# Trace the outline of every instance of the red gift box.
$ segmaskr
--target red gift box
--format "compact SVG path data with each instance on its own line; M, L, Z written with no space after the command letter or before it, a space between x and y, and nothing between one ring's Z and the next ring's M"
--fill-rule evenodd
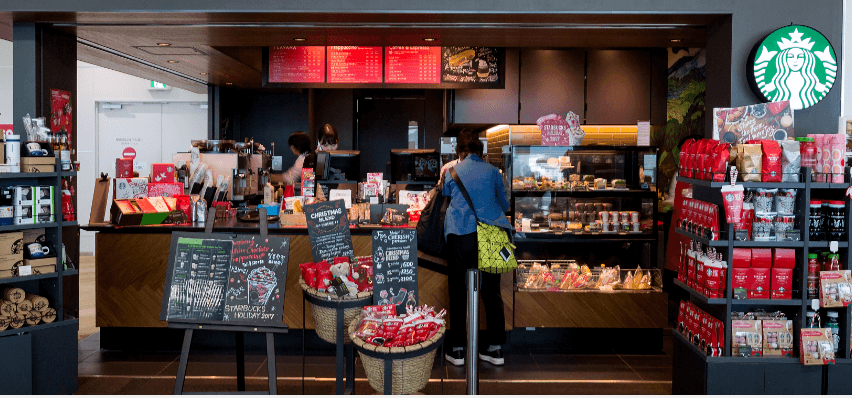
M752 279L750 287L748 291L748 299L769 299L771 294L769 294L771 283L771 268L751 268L752 275Z
M793 269L781 268L772 268L771 295L771 299L792 299L792 289Z
M129 158L116 158L116 178L133 178L133 159Z
M733 255L732 268L751 268L752 250L745 248L734 248L733 251Z
M795 267L795 262L796 258L794 249L787 249L775 248L774 251L774 257L773 268L794 269Z
M701 322L699 330L700 330L699 335L699 348L705 349L708 343L709 331L710 316L705 313L701 314L700 322Z
M725 298L726 278L726 268L722 267L722 265L718 263L708 264L705 268L704 289L705 296L709 298Z
M151 167L152 167L151 177L150 179L152 183L175 183L175 168L174 164L170 163L152 163Z
M148 185L148 196L151 197L161 196L166 197L174 197L183 194L183 185L180 183L161 183L150 182Z
M683 300L680 301L678 316L678 322L676 326L676 328L679 332L684 333L685 327L685 316L687 304L688 303Z
M733 294L735 299L744 299L748 298L748 291L752 285L753 273L751 268L732 268L732 284Z
M755 248L751 250L752 254L751 267L754 268L772 268L772 249L761 249Z

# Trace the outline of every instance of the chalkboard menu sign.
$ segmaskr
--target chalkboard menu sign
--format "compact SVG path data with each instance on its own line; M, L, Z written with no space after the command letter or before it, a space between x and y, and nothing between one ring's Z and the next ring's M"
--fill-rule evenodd
M484 47L442 47L441 64L441 81L447 83L499 83L500 70L504 52L504 48Z
M331 260L335 257L355 257L349 228L348 213L343 200L334 200L304 206L306 217L307 225L313 258L316 263L325 260Z
M282 325L284 293L289 253L289 238L273 236L237 236L174 232L172 237L160 319L165 321L254 326L278 326Z
M390 229L373 231L372 240L374 281L373 300L375 304L380 305L392 304L396 306L398 314L404 313L407 305L417 306L418 268L416 230L411 229Z

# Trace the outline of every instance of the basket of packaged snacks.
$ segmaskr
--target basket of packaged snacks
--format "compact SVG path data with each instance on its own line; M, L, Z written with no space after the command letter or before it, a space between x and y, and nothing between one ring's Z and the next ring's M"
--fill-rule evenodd
M425 387L429 379L436 352L442 343L445 330L443 318L446 312L442 311L436 314L433 309L426 306L408 307L406 315L397 316L394 305L364 307L360 317L352 322L349 327L349 334L362 361L370 386L377 391L386 394L411 394L419 391Z
M345 257L338 257L334 259L334 265L324 261L317 263L306 263L300 265L302 276L299 282L310 305L316 331L320 338L332 344L337 344L338 333L342 333L344 345L351 342L345 328L358 316L363 306L368 305L372 302L372 259L369 255L352 261ZM338 318L342 314L342 321L338 324Z

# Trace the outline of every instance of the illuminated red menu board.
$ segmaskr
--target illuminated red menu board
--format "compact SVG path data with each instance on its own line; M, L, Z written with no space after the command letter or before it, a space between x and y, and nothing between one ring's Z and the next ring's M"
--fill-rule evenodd
M415 83L436 84L440 83L441 53L440 47L415 46L390 46L385 48L385 83Z
M382 47L344 46L329 46L327 49L328 58L327 67L327 83L382 83Z
M268 82L273 83L325 83L325 46L280 46L269 48L269 75Z

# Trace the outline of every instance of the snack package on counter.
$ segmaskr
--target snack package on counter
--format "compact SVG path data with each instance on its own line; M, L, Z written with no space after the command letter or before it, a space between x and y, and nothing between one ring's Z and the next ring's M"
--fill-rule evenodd
M642 271L641 267L638 267L635 272L628 272L628 273L622 285L624 289L635 290L644 290L650 288L650 273L646 273Z
M762 152L760 144L740 144L736 146L738 150L736 164L741 177L742 181L746 181L761 182L762 160Z
M802 365L817 365L834 364L835 360L833 344L833 336L830 328L802 328L800 332L800 361Z
M603 268L598 281L596 287L602 290L612 290L612 287L616 285L620 282L620 266L617 266L609 268Z
M838 271L821 271L819 276L820 280L820 288L819 292L820 304L822 308L845 307L852 303L852 271L848 270L842 270Z
M799 182L799 174L801 170L801 163L800 142L791 140L779 141L782 152L782 182Z
M762 346L762 339L763 335L762 328L762 320L751 320L743 319L733 320L732 318L731 325L732 356L749 357L758 357L763 356Z
M767 320L763 322L763 352L764 356L774 356L793 357L793 324L792 320Z

